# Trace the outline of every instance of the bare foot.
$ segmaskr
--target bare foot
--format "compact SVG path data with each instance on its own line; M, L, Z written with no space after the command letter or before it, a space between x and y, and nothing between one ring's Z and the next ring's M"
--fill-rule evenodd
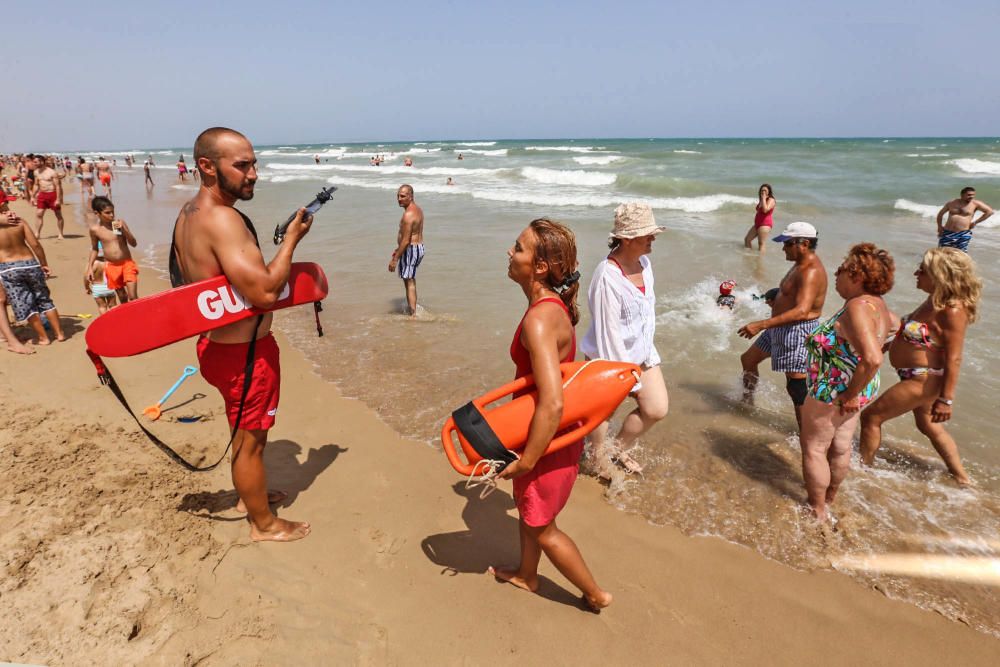
M594 613L599 613L604 608L608 607L613 602L613 595L605 591L600 591L597 595L593 596L587 595L585 594L581 596L581 599L586 606L588 610Z
M537 577L529 579L525 579L518 575L517 571L512 569L503 569L490 566L486 573L494 576L499 582L508 583L525 590L534 593L538 590L539 584Z
M274 490L268 490L268 504L276 504L281 502L289 496L286 492ZM236 511L242 514L247 514L247 509L241 497L236 506Z
M953 475L956 482L960 487L967 488L973 486L972 480L966 475L959 476Z
M626 452L620 452L612 459L628 472L632 474L641 474L643 471L643 467Z
M46 346L51 344L51 340L47 337L39 337L39 338L36 344L42 346Z
M7 350L12 353L29 355L35 353L35 351L30 345L26 345L18 340L13 341L15 342L7 341Z
M59 334L56 338L56 340L60 342L64 342L66 340L66 336L63 334Z
M265 530L258 529L251 521L250 537L254 542L265 541L269 541L288 542L298 540L303 538L310 534L311 528L307 522L295 522L279 518L275 518L271 525Z

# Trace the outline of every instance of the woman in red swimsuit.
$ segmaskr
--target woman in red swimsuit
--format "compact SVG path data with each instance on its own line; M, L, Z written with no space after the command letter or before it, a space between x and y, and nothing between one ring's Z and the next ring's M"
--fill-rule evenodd
M770 184L765 183L760 186L758 193L758 201L753 225L746 234L744 240L745 248L750 249L754 237L758 242L758 249L761 254L765 253L765 248L768 235L773 225L773 213L776 204Z
M561 224L544 218L535 220L521 233L509 252L508 276L521 287L528 301L528 308L515 333L510 350L518 378L533 373L538 397L526 445L519 459L500 472L500 477L513 480L514 496L519 513L521 559L517 568L490 568L489 572L498 579L532 592L539 587L537 568L543 551L564 576L583 592L583 600L591 610L597 611L611 603L613 596L598 586L573 540L556 526L555 519L568 500L576 476L583 447L582 441L546 456L544 452L556 434L562 411L563 398L560 363L574 360L576 353L575 325L579 318L576 299L579 288L575 239L572 232Z

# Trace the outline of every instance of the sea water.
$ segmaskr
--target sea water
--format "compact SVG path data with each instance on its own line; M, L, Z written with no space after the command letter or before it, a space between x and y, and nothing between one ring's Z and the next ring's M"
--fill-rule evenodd
M968 331L953 420L947 425L977 486L960 490L908 414L888 424L876 468L860 468L857 458L834 506L836 528L821 528L802 511L805 496L794 420L782 377L765 366L755 407L741 403L739 356L749 344L735 334L742 324L768 316L763 302L752 298L777 284L789 267L776 243L764 255L743 249L742 238L752 224L758 186L767 181L777 197L774 234L792 221L807 220L820 230L818 253L831 275L852 243L870 241L891 251L897 263L896 286L885 298L893 310L906 315L924 299L912 275L926 249L936 245L934 216L943 204L971 184L981 199L1000 206L1000 139L767 139L448 141L256 147L261 175L254 200L240 205L256 222L268 257L272 227L330 183L340 189L319 215L295 258L322 263L332 283L323 318L326 337L316 339L309 312L282 311L277 321L316 366L318 372L370 406L399 431L433 445L450 410L513 377L507 346L527 303L521 290L506 277L508 247L531 220L544 215L567 223L577 235L582 277L580 337L589 323L585 295L594 265L606 254L614 207L623 201L648 201L667 231L657 237L651 258L656 278L657 343L670 396L670 414L643 438L635 457L645 465L644 475L615 478L607 489L609 501L654 523L674 525L691 534L719 536L801 569L837 568L883 591L995 634L1000 633L1000 452L1000 388L998 292L999 215L976 230L970 249L985 283L980 319ZM177 208L197 188L194 182L179 183L173 164L185 148L154 151L156 187L143 190L141 167L125 170L118 150L120 179L114 183L118 214L128 220L154 264L166 266L164 248ZM402 282L387 270L401 216L394 193L403 182L412 185L425 215L426 258L417 273L420 316L405 318ZM731 313L714 307L720 281L736 280L737 305ZM843 304L830 283L824 315L831 315ZM886 362L883 388L897 380ZM369 165L374 155L385 155L382 166ZM133 150L140 166L148 151Z

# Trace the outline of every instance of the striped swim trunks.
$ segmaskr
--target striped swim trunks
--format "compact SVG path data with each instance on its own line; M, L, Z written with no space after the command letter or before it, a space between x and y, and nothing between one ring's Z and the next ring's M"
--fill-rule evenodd
M399 278L406 280L415 278L416 271L421 263L425 253L423 244L410 244L404 250L397 267Z
M968 252L968 246L972 238L972 229L968 230L956 231L943 231L939 238L939 247L948 247L955 248L964 252Z
M773 371L788 373L805 373L807 366L806 360L807 354L805 346L806 338L821 322L817 319L802 321L766 330L755 341L754 346L771 355L771 366Z

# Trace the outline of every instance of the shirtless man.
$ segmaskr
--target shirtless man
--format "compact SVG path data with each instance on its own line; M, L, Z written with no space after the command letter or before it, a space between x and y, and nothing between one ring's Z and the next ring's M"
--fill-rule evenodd
M422 209L414 202L414 194L412 186L404 183L397 192L397 204L404 209L399 225L396 248L392 254L388 269L390 273L396 271L398 263L399 277L403 280L409 315L416 316L417 298L415 274L424 256L423 235L424 218Z
M103 187L105 196L111 199L112 195L111 181L114 177L112 165L101 156L96 164L97 175Z
M114 204L107 197L99 196L93 199L92 207L97 216L88 218L91 249L88 259L85 274L88 284L94 281L93 266L99 255L99 243L103 250L106 265L104 270L107 288L116 292L120 303L138 299L138 268L131 255L129 247L137 247L137 242L125 221L116 218Z
M0 283L13 310L16 322L27 321L36 332L38 345L49 345L51 341L41 321L40 315L44 313L58 341L65 340L59 319L59 315L51 298L45 279L50 275L44 250L28 224L14 213L8 211L6 198L0 204L0 216L2 220L0 227ZM18 340L1 325L9 349L18 353ZM6 322L6 309L2 318Z
M983 202L975 199L976 190L972 187L966 187L961 190L960 198L952 200L945 204L938 213L936 219L939 247L952 247L967 252L968 246L971 240L973 228L993 215L993 209ZM948 216L947 222L941 223L946 212ZM973 221L976 212L980 212L981 216Z
M88 205L90 200L95 196L94 185L95 175L94 164L86 162L84 157L80 156L78 159L77 172L81 182L81 197L84 207Z
M154 186L154 183L151 177L151 168L152 164L150 160L146 160L143 166L145 179L145 183L150 186Z
M52 210L56 217L58 233L58 239L64 239L64 220L61 209L63 199L62 176L53 167L54 162L52 157L44 161L40 157L36 160L35 177L36 191L35 195L36 209L36 226L35 233L36 237L40 238L46 210Z
M255 151L247 138L232 129L215 127L201 132L194 146L194 162L202 177L197 195L182 207L175 225L170 265L171 283L178 285L223 275L250 304L263 309L273 305L288 281L293 252L310 227L312 219L300 208L273 260L265 264L249 219L233 207L234 202L252 200L257 175ZM203 377L222 392L231 429L236 426L250 341L255 340L252 382L243 407L243 413L233 437L231 467L234 485L240 498L238 509L248 513L251 540L293 541L310 533L310 524L278 518L269 508L269 502L280 502L285 495L267 490L263 455L269 429L274 425L279 396L280 368L277 344L271 334L272 314L268 313L212 330L198 339L197 352Z
M806 396L806 337L818 326L827 290L827 276L823 264L815 253L818 237L816 229L807 222L793 222L773 241L782 243L786 259L795 263L779 284L779 292L774 301L770 318L749 323L738 330L739 335L750 340L763 330L765 333L754 343L762 352L770 354L773 371L786 373L786 389L793 402L797 422L801 430L801 408ZM742 359L744 370L744 386L756 385L756 368L748 364L745 353Z

